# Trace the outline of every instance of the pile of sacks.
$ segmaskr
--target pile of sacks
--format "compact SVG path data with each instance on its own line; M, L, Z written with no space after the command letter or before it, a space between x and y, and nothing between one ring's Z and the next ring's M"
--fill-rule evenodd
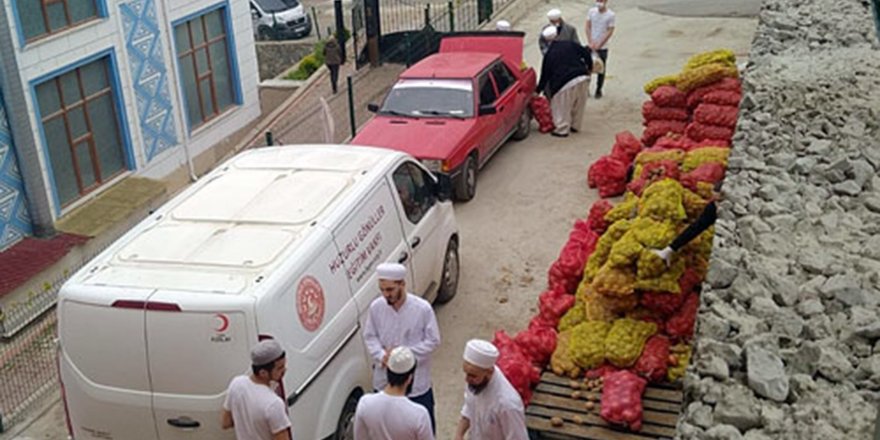
M641 152L662 153L666 150L676 150L682 152L672 154L667 157L680 165L684 158L679 155L703 148L729 148L738 115L738 106L741 99L741 83L738 77L734 54L728 50L716 50L691 57L680 73L654 79L645 86L645 91L651 98L643 104L642 111L644 129L640 140L628 132L618 134L611 154L602 157L592 164L588 172L588 186L598 189L601 197L619 196L628 189L627 180L642 182L637 192L644 186L646 173L654 178L668 176L678 180L677 170L667 162L647 168L639 167L638 157ZM696 181L720 181L723 175L717 167L707 167L699 170L689 169L684 172L697 171L686 179L691 189L695 189Z

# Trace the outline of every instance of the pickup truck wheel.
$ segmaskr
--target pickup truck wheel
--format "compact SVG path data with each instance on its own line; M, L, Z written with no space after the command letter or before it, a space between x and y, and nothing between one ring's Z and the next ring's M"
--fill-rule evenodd
M531 122L532 116L530 111L527 106L522 112L518 121L515 132L513 133L512 138L515 140L522 140L528 137L531 129Z
M467 159L455 183L455 195L457 200L462 201L469 201L474 197L476 189L478 171L476 158L474 154L471 154Z
M360 395L360 394L356 392L349 396L345 403L337 425L337 429L335 433L332 437L333 440L354 440L354 435L355 413Z
M444 304L450 301L456 295L459 280L460 270L458 248L458 244L455 238L451 238L448 244L445 256L444 261L441 283L435 302L439 304Z

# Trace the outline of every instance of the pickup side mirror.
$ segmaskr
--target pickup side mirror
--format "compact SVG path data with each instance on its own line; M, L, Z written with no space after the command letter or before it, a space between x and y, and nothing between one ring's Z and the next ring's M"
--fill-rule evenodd
M496 109L494 105L490 104L484 104L479 106L478 113L479 116L496 114Z
M436 196L438 200L442 201L451 200L453 193L452 183L451 179L449 175L445 173L438 173L434 173L434 175L437 180L434 184L434 191Z
M379 107L377 104L373 103L368 103L367 106L368 111L373 112L371 113L376 113L379 111Z

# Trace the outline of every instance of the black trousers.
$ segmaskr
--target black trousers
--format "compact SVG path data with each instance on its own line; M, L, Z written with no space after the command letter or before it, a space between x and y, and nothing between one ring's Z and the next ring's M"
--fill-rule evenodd
M435 403L433 393L433 388L430 388L427 392L419 396L412 397L408 398L413 402L418 404L426 408L429 414L431 421L432 428L432 432L436 435L436 426L434 410Z
M596 92L599 93L601 92L604 84L605 77L605 73L600 73L602 74L597 74L597 81ZM607 65L608 49L600 49L597 51L599 56L605 66L605 71L607 71Z
M332 65L328 64L327 66L330 72L330 77L333 94L337 93L337 87L339 72L339 65L335 64Z

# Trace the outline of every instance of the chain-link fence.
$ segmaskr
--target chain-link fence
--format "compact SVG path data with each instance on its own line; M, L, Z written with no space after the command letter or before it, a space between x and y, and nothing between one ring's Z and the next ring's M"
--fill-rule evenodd
M57 388L59 384L56 356L57 317L53 308L17 332L15 338L0 341L0 433L4 432L27 416L30 410L49 393Z

